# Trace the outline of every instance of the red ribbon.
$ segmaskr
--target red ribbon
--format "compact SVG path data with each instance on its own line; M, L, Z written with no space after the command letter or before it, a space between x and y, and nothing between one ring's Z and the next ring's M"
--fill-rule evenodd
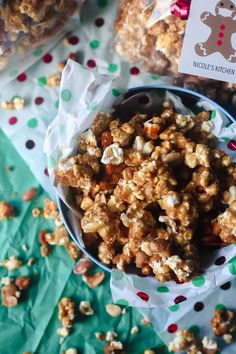
M174 15L179 17L183 20L187 20L189 16L191 1L192 0L176 0L171 6L171 13Z

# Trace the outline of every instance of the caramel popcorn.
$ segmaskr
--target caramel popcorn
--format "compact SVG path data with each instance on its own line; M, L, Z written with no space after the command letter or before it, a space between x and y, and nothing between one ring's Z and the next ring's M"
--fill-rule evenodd
M1 203L0 201L0 221L2 220L6 220L6 219L14 217L15 215L14 207L7 202L6 201L2 201Z
M22 265L22 261L15 256L10 256L9 259L6 259L0 262L0 265L4 267L8 270L11 271L18 268Z
M58 305L59 311L59 319L62 324L65 328L69 328L72 327L72 324L75 317L75 305L73 301L69 298L66 297L61 299Z
M94 314L94 311L92 307L90 302L88 301L81 301L79 307L79 309L80 313L81 313L87 316L90 316Z
M202 341L203 349L203 353L206 354L215 354L219 353L219 350L217 342L215 340L211 339L210 338L205 336Z
M70 256L72 260L76 261L79 257L81 253L77 245L72 241L70 242L66 245L66 249Z
M21 294L17 287L13 284L8 284L10 285L4 285L1 289L2 301L2 305L9 308L11 307L15 307L18 304L19 298L21 295Z
M66 159L62 160L55 172L57 182L63 187L69 187L73 190L75 205L82 214L81 225L85 246L105 264L111 267L115 265L120 271L126 271L127 267L136 267L143 275L152 275L162 282L172 280L184 282L199 274L200 266L200 246L222 245L235 242L236 238L235 212L236 208L235 203L236 168L229 156L214 146L215 138L211 131L210 112L201 112L196 115L182 115L176 112L170 102L165 101L159 114L152 117L138 113L128 121L115 119L102 113L98 114L91 128L78 137L78 152ZM97 286L103 279L105 275L87 275L87 265L84 270L81 262L82 271L78 265L78 274L85 274L82 279L91 287Z
M104 348L104 354L124 354L123 348L123 344L121 342L115 341L114 340L112 341L111 342L106 344Z
M221 336L226 343L228 344L232 343L233 339L233 335L236 329L236 324L233 312L228 310L215 310L214 316L211 320L211 325L213 332L215 336Z
M44 202L43 215L45 219L55 219L57 217L58 213L57 206L55 202L51 200L47 199L45 199Z
M187 330L182 330L177 332L175 338L170 342L168 347L169 351L180 352L189 348L192 344L196 342L196 339L193 333Z

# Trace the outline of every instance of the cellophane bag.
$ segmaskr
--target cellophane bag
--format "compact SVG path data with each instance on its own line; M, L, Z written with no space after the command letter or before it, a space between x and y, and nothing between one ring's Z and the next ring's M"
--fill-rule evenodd
M0 3L0 71L7 68L12 68L21 65L25 66L27 61L32 64L32 60L28 60L29 53L44 43L51 41L51 45L55 44L65 32L73 29L72 25L70 26L69 22L72 16L77 13L84 0L44 0L40 1L36 0L2 0Z
M115 25L116 36L114 45L117 52L120 56L132 63L138 65L148 72L166 76L171 76L173 84L195 90L204 94L213 100L220 101L221 104L232 105L236 108L236 84L232 84L204 78L189 75L185 75L178 72L178 65L180 60L183 43L187 22L187 20L172 14L170 10L174 0L120 0L120 10Z

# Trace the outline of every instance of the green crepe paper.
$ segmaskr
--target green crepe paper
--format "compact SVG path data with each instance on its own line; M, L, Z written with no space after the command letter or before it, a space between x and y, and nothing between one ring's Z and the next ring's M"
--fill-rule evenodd
M12 255L16 255L23 260L23 266L10 272L0 266L0 277L9 276L28 275L32 276L32 286L22 294L22 299L17 307L8 309L0 305L0 354L22 354L25 350L35 354L58 354L70 347L76 347L80 353L89 354L96 354L103 353L104 342L99 342L95 337L94 332L101 331L115 330L119 333L118 339L125 343L126 354L142 354L146 348L156 348L162 344L152 327L144 327L140 322L141 316L136 309L127 308L127 313L114 319L105 312L105 305L112 302L109 285L109 274L106 274L106 281L96 289L90 289L82 280L81 276L77 276L72 273L73 263L64 247L52 247L52 254L46 258L40 258L38 236L42 229L52 231L55 227L52 221L41 218L32 218L32 211L34 207L42 208L44 199L49 196L44 192L10 142L0 130L0 200L7 200L16 207L17 216L10 220L0 222L0 261ZM57 304L63 296L72 297L76 303L76 320L71 334L62 345L59 345L59 337L55 331L61 325L58 319L58 311ZM95 315L90 317L79 315L78 307L81 300L90 300L95 311ZM33 187L37 188L38 196L30 202L23 202L21 198L24 192ZM138 334L130 334L130 329L136 325L141 329ZM36 258L36 262L30 268L26 264L30 257ZM12 167L12 171L6 172L6 166ZM24 243L27 247L27 251L21 250Z

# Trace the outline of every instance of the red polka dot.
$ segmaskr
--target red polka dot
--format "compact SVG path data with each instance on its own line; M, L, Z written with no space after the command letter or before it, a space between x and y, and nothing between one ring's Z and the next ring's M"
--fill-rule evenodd
M17 123L17 118L15 117L11 117L11 119L10 117L8 121L10 125L13 125Z
M218 46L222 46L223 43L222 40L218 40L217 43Z
M230 150L235 151L236 151L236 141L234 140L230 140L232 141L228 142L227 146Z
M225 37L224 36L224 33L222 32L221 32L217 35L221 38Z
M35 104L37 105L41 105L44 101L43 97L36 97L35 100Z
M53 59L52 55L50 53L46 53L42 58L42 59L44 62L45 63L50 63Z
M78 44L79 42L79 37L78 37L74 35L74 36L69 37L68 40L69 44L74 45Z
M137 296L141 298L142 300L147 302L149 299L149 295L143 292L139 292L138 291Z
M102 27L103 26L105 21L104 20L103 18L97 18L95 21L95 25L98 27Z
M225 25L223 23L221 26L220 24L220 29L224 30L225 29Z
M45 168L44 173L46 176L49 176L48 170L49 169Z
M24 73L23 73L19 74L19 76L17 78L17 79L19 82L23 82L27 79L27 75Z
M215 261L215 265L219 266L220 265L224 264L226 260L227 259L223 256L221 257L220 257Z
M96 67L96 63L95 60L91 59L87 61L87 65L89 68L93 68Z
M130 74L133 75L138 75L140 72L139 68L135 67L132 67L130 70Z
M174 324L170 324L167 329L168 332L171 333L175 333L176 332L178 328L177 324L173 323Z
M184 296L182 295L180 295L176 297L174 301L175 304L177 304L186 300L188 299Z

